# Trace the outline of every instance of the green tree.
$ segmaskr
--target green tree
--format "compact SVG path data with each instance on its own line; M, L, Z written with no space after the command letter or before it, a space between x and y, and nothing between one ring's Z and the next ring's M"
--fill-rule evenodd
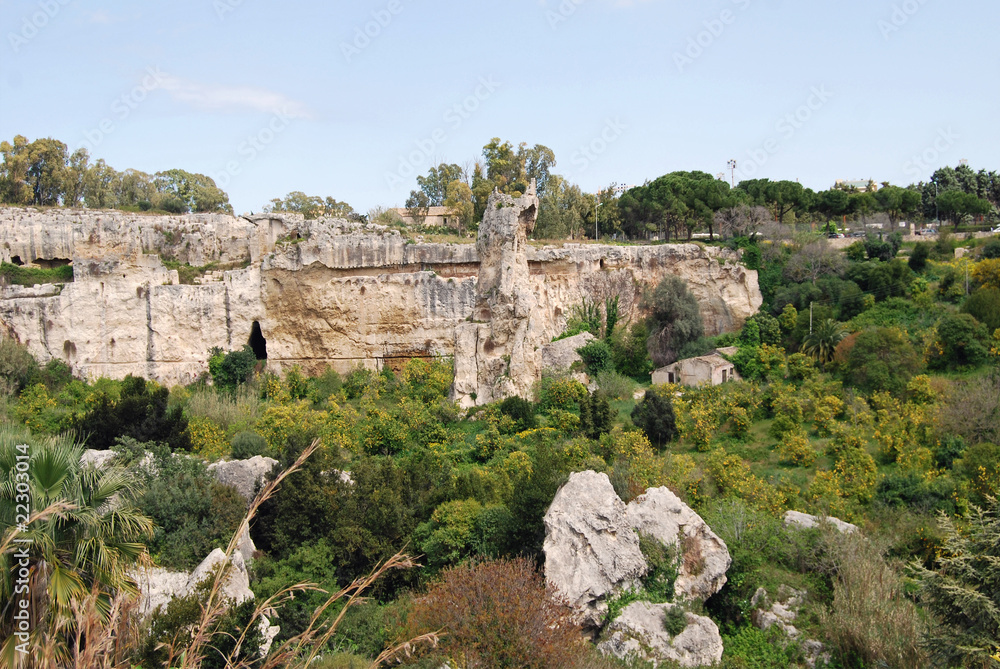
M355 213L352 207L345 202L340 202L329 196L325 198L318 196L310 196L300 191L292 191L283 198L272 199L269 204L264 207L264 212L295 212L300 213L307 219L314 219L322 217L343 218L349 218Z
M27 148L27 181L32 193L32 203L36 205L46 205L50 206L59 204L63 195L63 189L67 171L68 151L67 147L63 142L50 138L34 140Z
M991 287L984 287L976 290L966 299L962 306L963 313L969 314L984 325L989 333L1000 327L1000 289Z
M221 211L232 213L232 208L229 203L227 194L218 187L213 179L203 174L193 173L178 169L172 169L155 173L153 181L159 194L168 198L175 198L180 201L185 209L197 212L210 212Z
M459 222L459 233L463 234L468 230L475 230L475 207L471 188L464 180L456 179L449 183L444 206L448 207L450 215L457 217Z
M979 667L997 667L1000 663L997 658L1000 635L1000 502L995 498L988 502L987 508L972 507L967 529L960 530L951 518L943 514L938 521L945 541L938 554L936 569L928 569L916 563L911 566L919 584L921 600L942 623L931 628L925 640L932 657L942 666Z
M105 209L112 208L118 205L117 193L120 189L119 185L120 175L102 159L98 159L93 165L89 167L84 177L83 196L86 206L93 209Z
M903 393L910 378L920 370L921 360L903 331L894 327L877 327L859 333L847 355L847 380L856 387L867 392L887 391L897 395Z
M703 323L697 300L688 290L685 282L678 277L668 276L663 279L652 292L644 296L644 301L650 312L650 327L651 333L647 345L651 357L655 365L662 366L674 362L685 345L702 337L704 333Z
M971 216L987 214L992 208L989 202L978 197L972 193L968 193L957 190L949 190L941 193L937 198L937 205L941 213L949 217L957 229L965 216Z
M6 141L0 142L0 153L3 157L3 162L0 166L0 201L11 204L21 205L32 203L32 190L28 182L28 147L30 143L27 138L22 135L16 135L13 139L13 144Z
M649 388L630 414L633 423L644 431L651 442L661 448L667 443L674 440L678 433L672 402L669 396L662 395L653 388Z
M144 542L152 535L153 522L137 510L133 503L138 491L135 479L122 468L112 464L103 467L81 466L82 448L65 436L45 438L36 437L22 427L3 426L0 430L0 533L4 533L15 524L20 502L18 485L26 482L33 510L40 510L57 503L68 505L61 514L30 524L21 536L31 540L31 544L20 544L27 552L30 565L29 588L40 597L42 592L49 603L35 601L30 628L38 629L43 618L59 613L72 620L69 607L94 589L99 593L100 606L106 611L112 596L120 592L139 594L132 570L146 550ZM0 595L6 603L13 601L16 571L12 568L20 559L8 551L0 556ZM6 639L1 650L3 657L13 660L13 607L7 607L0 615L0 636ZM28 456L25 462L17 456Z
M919 211L921 204L921 197L919 191L890 185L879 189L874 194L875 200L881 210L886 212L894 224L906 216L911 216Z
M256 357L250 345L246 345L239 351L232 351L227 353L216 347L210 350L208 365L215 386L222 389L232 389L239 385L248 381L253 373L257 363Z
M940 353L930 358L929 366L936 369L949 368L947 369L976 367L984 363L988 357L988 334L985 326L968 313L946 315L937 325L937 346Z
M457 164L440 163L437 167L431 167L426 176L418 176L416 180L420 191L411 191L411 198L415 197L415 201L425 206L446 206L445 202L448 197L448 189L451 183L457 180L464 181L464 170ZM416 194L421 193L423 197ZM410 203L405 206L410 207Z
M806 337L802 347L802 352L815 360L820 364L825 364L831 361L837 345L846 337L847 333L841 324L831 319L825 319L816 325L811 333Z
M582 399L580 403L580 429L589 439L598 439L601 435L609 432L613 425L613 414L607 396L600 389Z

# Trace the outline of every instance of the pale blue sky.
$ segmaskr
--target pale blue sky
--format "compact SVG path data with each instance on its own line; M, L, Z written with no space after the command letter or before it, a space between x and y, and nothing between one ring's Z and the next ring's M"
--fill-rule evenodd
M346 200L358 209L402 205L418 174L441 161L464 163L477 157L491 136L553 148L558 171L591 192L612 182L639 184L675 169L726 172L731 157L740 165L736 176L797 179L816 190L830 187L836 178L886 180L903 185L928 177L934 168L967 159L974 168L1000 169L1000 50L997 46L1000 6L995 0L849 0L834 3L781 0L552 0L311 2L304 0L185 0L138 2L63 0L0 0L0 136L56 137L74 148L85 146L119 170L130 167L152 172L175 167L211 175L226 189L237 212L259 210L269 200L294 190Z

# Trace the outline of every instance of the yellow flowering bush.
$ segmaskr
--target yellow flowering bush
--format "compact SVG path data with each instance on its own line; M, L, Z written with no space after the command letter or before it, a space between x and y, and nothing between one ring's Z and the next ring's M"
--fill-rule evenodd
M213 461L229 456L231 449L230 442L224 430L210 419L203 417L193 417L188 424L188 431L191 442L192 450L204 458Z
M793 431L785 434L781 441L778 443L777 450L782 462L788 463L805 467L809 467L815 462L817 455L815 449L806 436L800 431Z
M729 455L722 449L718 449L709 457L708 464L709 473L723 493L741 498L751 506L778 516L786 506L786 497L776 487L754 475L745 461L737 455Z
M39 383L22 390L18 403L13 407L12 413L17 420L25 424L34 432L51 432L58 431L58 418L52 414L58 405L57 401L49 396L46 385ZM87 398L89 404L93 394Z
M303 400L281 404L272 404L266 408L254 427L255 431L263 437L273 453L280 453L287 439L294 434L322 428L324 415L312 410L308 401Z
M818 400L814 404L814 428L819 436L827 436L831 435L837 424L837 419L843 410L844 402L838 397L832 395L828 395Z

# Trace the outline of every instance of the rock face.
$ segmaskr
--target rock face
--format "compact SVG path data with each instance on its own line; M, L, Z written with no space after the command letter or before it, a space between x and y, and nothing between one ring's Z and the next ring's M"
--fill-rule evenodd
M582 333L543 345L541 349L541 366L543 370L567 370L576 362L583 361L577 350L596 338L589 332Z
M33 266L73 265L74 282L56 285L0 286L0 332L24 342L41 363L59 357L83 377L139 375L170 385L195 381L206 370L209 348L240 349L258 326L270 368L280 372L296 364L311 374L329 366L342 372L360 364L373 369L415 356L454 355L468 364L457 370L463 397L525 391L541 364L536 350L563 331L570 308L584 300L618 296L621 319L640 317L641 291L669 274L683 277L699 301L708 334L739 328L761 303L756 273L742 268L734 251L691 244L623 247L594 245L535 248L525 243L538 201L530 194L516 200L495 195L478 244L413 244L385 227L336 219L305 220L294 213L238 217L216 214L162 216L68 209L0 208L0 260ZM197 266L214 263L219 267L198 277L195 284L181 284L178 272L163 265L162 257Z
M546 580L558 596L576 612L580 624L592 630L600 628L608 609L608 600L629 590L640 590L639 600L630 604L605 628L600 650L623 659L633 655L649 662L675 661L686 667L719 662L723 644L716 625L710 619L685 612L687 624L681 633L671 637L663 625L668 611L694 600L702 601L718 591L726 582L725 571L732 562L725 544L697 515L666 488L649 489L626 506L616 494L606 474L589 471L571 474L566 484L560 488L544 518L546 533L544 544ZM642 578L650 569L638 544L641 532L678 551L678 575L673 587L676 603L654 603L642 600Z
M828 523L842 533L849 533L859 531L857 526L834 517L819 517L804 513L791 510L787 510L783 516L783 522L786 527L795 527L803 529L809 529L818 527L824 523Z
M675 582L675 594L679 599L704 600L719 591L726 583L726 572L732 562L725 542L712 531L705 521L666 487L651 488L628 504L627 509L628 522L636 531L653 536L665 545L673 545L679 548L681 560L678 576Z
M487 403L514 395L528 396L532 384L538 377L538 349L544 341L544 331L536 316L536 299L530 285L527 255L527 235L533 230L539 204L533 180L525 195L516 199L495 191L490 195L475 247L480 261L473 323L459 325L456 329L454 397L464 406Z
M246 499L248 504L253 501L258 483L266 476L277 463L276 459L258 455L245 460L222 461L210 464L208 468L222 484L233 486Z
M654 604L640 601L630 604L608 627L608 638L597 646L602 652L624 659L631 657L654 663L665 661L675 662L684 667L697 667L717 664L722 659L723 643L718 628L709 618L688 612L684 614L687 620L687 625L680 634L671 637L665 628L666 613L678 605L672 604Z
M599 626L607 607L606 600L611 594L634 586L648 568L639 547L638 536L629 524L626 507L614 490L606 474L588 471L571 474L568 481L557 493L544 518L546 535L543 546L546 579L578 614L584 625L592 627Z

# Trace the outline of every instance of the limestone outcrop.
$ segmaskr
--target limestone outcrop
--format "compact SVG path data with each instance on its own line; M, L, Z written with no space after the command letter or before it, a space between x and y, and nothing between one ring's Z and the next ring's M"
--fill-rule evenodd
M606 474L589 471L573 473L558 492L544 518L546 535L543 546L546 579L556 595L573 609L581 626L592 631L604 627L598 649L623 659L633 656L652 662L673 661L685 666L699 666L720 661L723 643L717 627L711 619L684 610L693 601L703 601L715 593L726 583L725 571L732 562L725 544L692 510L666 488L651 488L626 506L615 492ZM640 547L640 533L671 548L676 560L673 602L643 600L643 578L651 569ZM638 600L626 606L616 618L605 625L610 601L628 591L637 592ZM682 629L673 635L664 624L669 612L679 607L684 613Z
M588 627L599 627L607 610L607 599L616 592L635 587L648 568L640 549L638 536L629 523L626 506L615 492L606 474L586 471L573 473L556 494L544 518L546 534L543 546L546 580L576 612L581 622Z
M541 366L543 370L568 370L575 362L583 362L577 350L596 338L591 332L582 332L582 333L543 345L541 349Z
M656 664L663 661L674 662L683 667L696 667L714 665L721 661L723 650L723 642L717 626L709 618L688 612L684 613L687 624L679 634L671 636L665 626L667 613L679 605L669 603L656 604L641 601L630 604L607 628L608 638L597 645L599 650L624 660L633 658Z
M456 329L454 397L465 406L487 403L514 395L528 396L532 385L539 375L537 350L544 341L544 330L536 318L536 300L530 285L527 255L527 236L533 230L539 204L533 181L524 195L516 199L495 191L490 195L475 247L480 259L473 322L460 324Z
M627 505L627 515L630 526L639 532L652 536L665 545L676 546L682 559L675 584L675 597L688 600L704 600L718 592L726 583L726 573L732 561L725 542L712 531L705 521L666 487L650 488Z
M0 333L17 338L42 362L59 357L83 377L140 375L168 385L193 382L206 371L209 348L240 349L257 330L270 367L279 373L296 364L312 374L328 366L343 372L357 366L397 365L414 356L454 356L469 363L458 373L459 398L525 393L541 365L537 349L562 332L571 308L584 300L618 296L621 319L639 318L641 291L670 273L684 278L699 301L708 334L739 328L761 303L756 274L740 265L735 251L692 244L645 246L562 245L537 248L526 240L538 201L531 193L516 200L497 194L482 226L484 234L476 245L410 243L396 231L372 224L338 219L305 220L297 214L164 216L76 209L0 208L0 260L41 267L72 264L74 280L66 284L0 287ZM182 283L176 265L164 261L203 267L192 283Z
M786 527L802 529L810 529L819 527L823 524L828 524L842 533L850 533L858 531L858 527L854 524L843 521L835 517L820 517L792 510L787 510L783 516L783 523Z
M253 501L258 485L270 472L273 467L278 461L269 457L257 455L245 460L221 461L208 465L208 470L212 472L218 481L225 485L229 485L233 487L246 499L248 504Z

